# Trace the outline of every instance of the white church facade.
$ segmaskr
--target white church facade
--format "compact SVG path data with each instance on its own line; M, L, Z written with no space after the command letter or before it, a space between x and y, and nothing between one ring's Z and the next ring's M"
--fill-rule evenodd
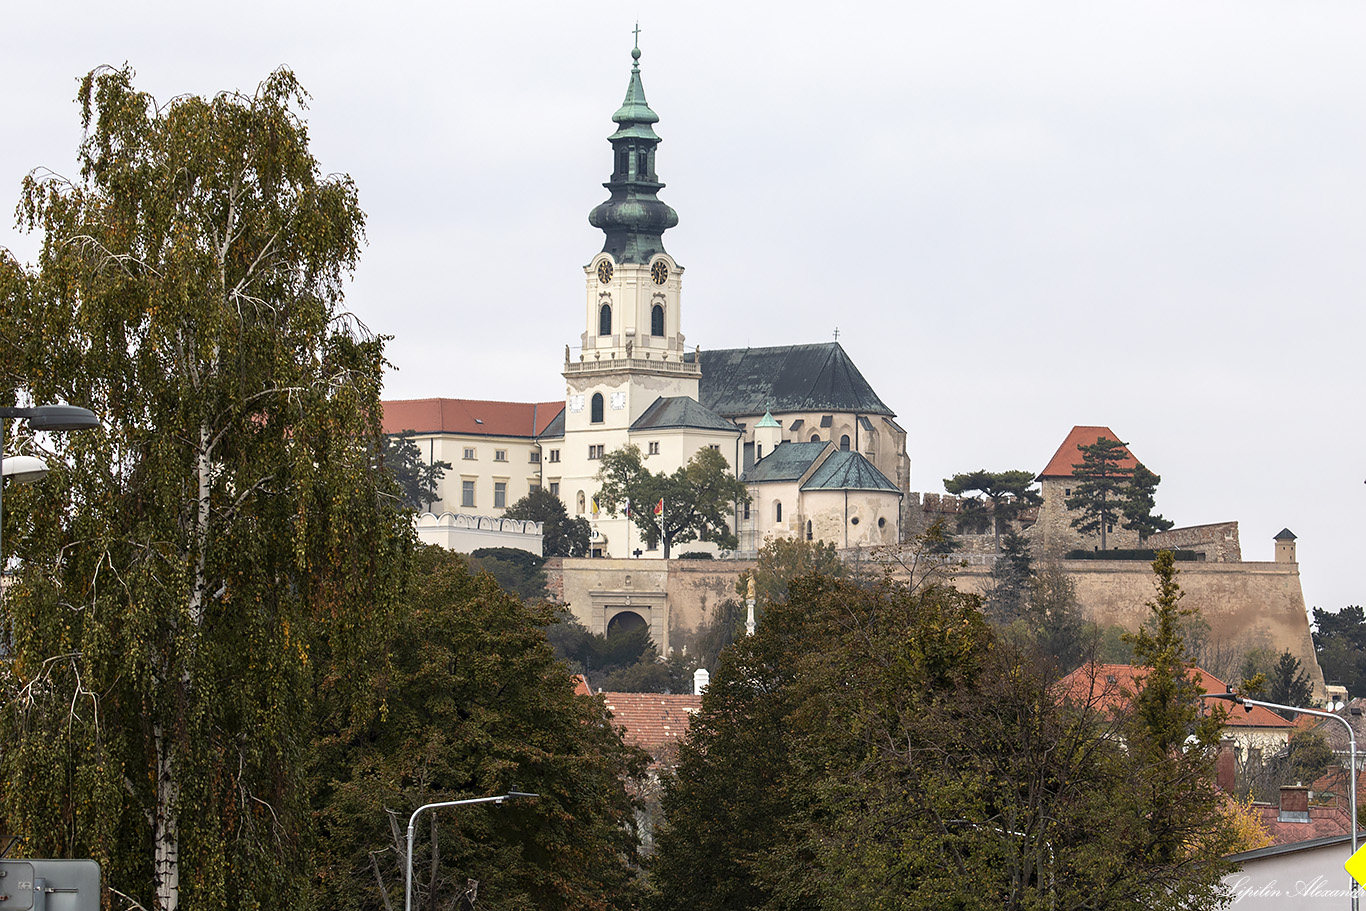
M495 518L532 489L542 486L559 497L569 514L591 521L595 557L661 556L645 549L640 531L625 517L594 510L602 456L628 444L638 447L649 471L671 473L704 448L716 449L746 485L752 502L733 506L732 528L740 541L736 556L750 556L771 537L798 537L850 547L899 543L901 500L911 485L905 433L838 342L744 349L688 349L684 332L683 269L664 248L663 233L678 223L677 213L658 198L656 115L646 103L636 48L626 96L613 121L610 197L591 211L588 221L605 233L604 245L584 267L583 333L564 349L562 402L517 403L438 398L385 402L384 432L413 431L424 458L451 462L427 516L419 518L420 535L464 551L454 527L474 524L460 515ZM693 543L686 549L716 551L713 546Z

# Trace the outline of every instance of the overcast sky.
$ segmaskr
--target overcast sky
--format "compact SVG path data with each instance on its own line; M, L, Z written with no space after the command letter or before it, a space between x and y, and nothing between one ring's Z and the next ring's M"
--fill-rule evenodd
M1109 425L1162 480L1157 508L1180 525L1238 520L1245 560L1271 560L1274 534L1289 526L1297 540L1307 604L1332 609L1366 600L1362 555L1366 468L1361 356L1366 275L1366 6L1358 2L1031 2L529 3L54 2L8 6L0 42L0 207L9 212L23 175L38 165L72 175L80 131L75 96L79 76L99 64L132 64L138 87L159 97L254 88L275 66L291 66L311 94L311 144L324 169L354 176L368 217L368 246L347 300L372 330L393 336L388 398L562 399L562 350L583 332L583 266L603 244L586 219L610 171L609 122L627 87L634 20L640 16L643 82L663 139L656 166L681 223L664 241L685 270L682 316L688 343L713 348L828 341L834 333L907 430L914 490L941 492L943 477L975 468L1041 470L1073 424ZM38 242L1 220L0 243L31 262Z

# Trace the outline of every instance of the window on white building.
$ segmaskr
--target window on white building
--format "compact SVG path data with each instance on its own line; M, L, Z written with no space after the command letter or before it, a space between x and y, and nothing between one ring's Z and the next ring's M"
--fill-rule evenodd
M475 480L462 480L461 503L461 507L475 507Z
M507 462L507 450L499 450L495 449L494 461L499 462Z
M476 459L476 450L472 447L467 447L463 449L463 459L468 460L472 460Z
M650 441L648 444L648 455L658 455L660 452L660 443L657 441Z
M494 483L494 508L505 508L507 495L507 482L499 482Z

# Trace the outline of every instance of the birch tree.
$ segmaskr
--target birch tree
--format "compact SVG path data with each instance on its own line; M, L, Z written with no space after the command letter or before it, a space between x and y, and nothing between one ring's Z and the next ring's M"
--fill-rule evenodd
M89 406L103 419L103 430L53 438L54 477L15 503L25 512L3 540L22 562L21 581L5 597L5 689L4 814L31 856L91 856L102 862L112 895L149 909L292 906L308 886L309 791L306 786L315 687L341 688L349 678L346 663L388 604L404 523L377 493L382 339L371 336L341 310L343 283L357 262L365 222L350 178L321 175L302 116L307 95L287 69L272 73L254 93L175 98L164 104L134 89L131 69L92 71L77 95L84 129L75 178L39 171L25 180L18 212L23 226L42 235L40 261L9 285L2 322L17 328L4 357L18 387L0 394Z

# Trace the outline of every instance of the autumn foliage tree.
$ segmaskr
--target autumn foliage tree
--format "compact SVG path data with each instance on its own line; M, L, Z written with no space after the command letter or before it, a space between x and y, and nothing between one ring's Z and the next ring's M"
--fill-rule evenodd
M357 700L355 660L387 614L410 531L377 464L383 341L362 330L342 310L343 283L359 258L364 220L350 179L325 175L309 149L302 88L287 69L272 74L252 95L180 96L163 105L136 89L126 68L90 72L78 90L84 135L74 180L39 171L25 181L18 212L24 226L43 235L37 268L10 280L0 324L24 327L7 342L6 369L26 401L68 401L95 410L104 428L51 439L54 477L17 501L25 519L3 541L22 563L18 583L4 598L3 798L5 818L29 855L97 858L110 890L147 909L301 906L306 897L311 814L308 775L315 695Z
M1198 747L1184 744L1190 700L1178 693L1168 706L1155 668L1147 707L1155 723L1112 714L1094 699L1064 700L1049 665L1016 652L993 634L972 597L931 581L914 589L889 581L861 584L812 575L793 581L786 602L773 603L755 635L738 639L723 655L680 753L680 765L667 790L652 879L658 909L701 911L757 909L1138 909L1216 907L1226 866L1219 858L1239 840L1205 773L1211 755L1205 729L1193 721ZM1142 749L1128 749L1125 738L1142 738ZM1169 638L1151 651L1166 652Z

